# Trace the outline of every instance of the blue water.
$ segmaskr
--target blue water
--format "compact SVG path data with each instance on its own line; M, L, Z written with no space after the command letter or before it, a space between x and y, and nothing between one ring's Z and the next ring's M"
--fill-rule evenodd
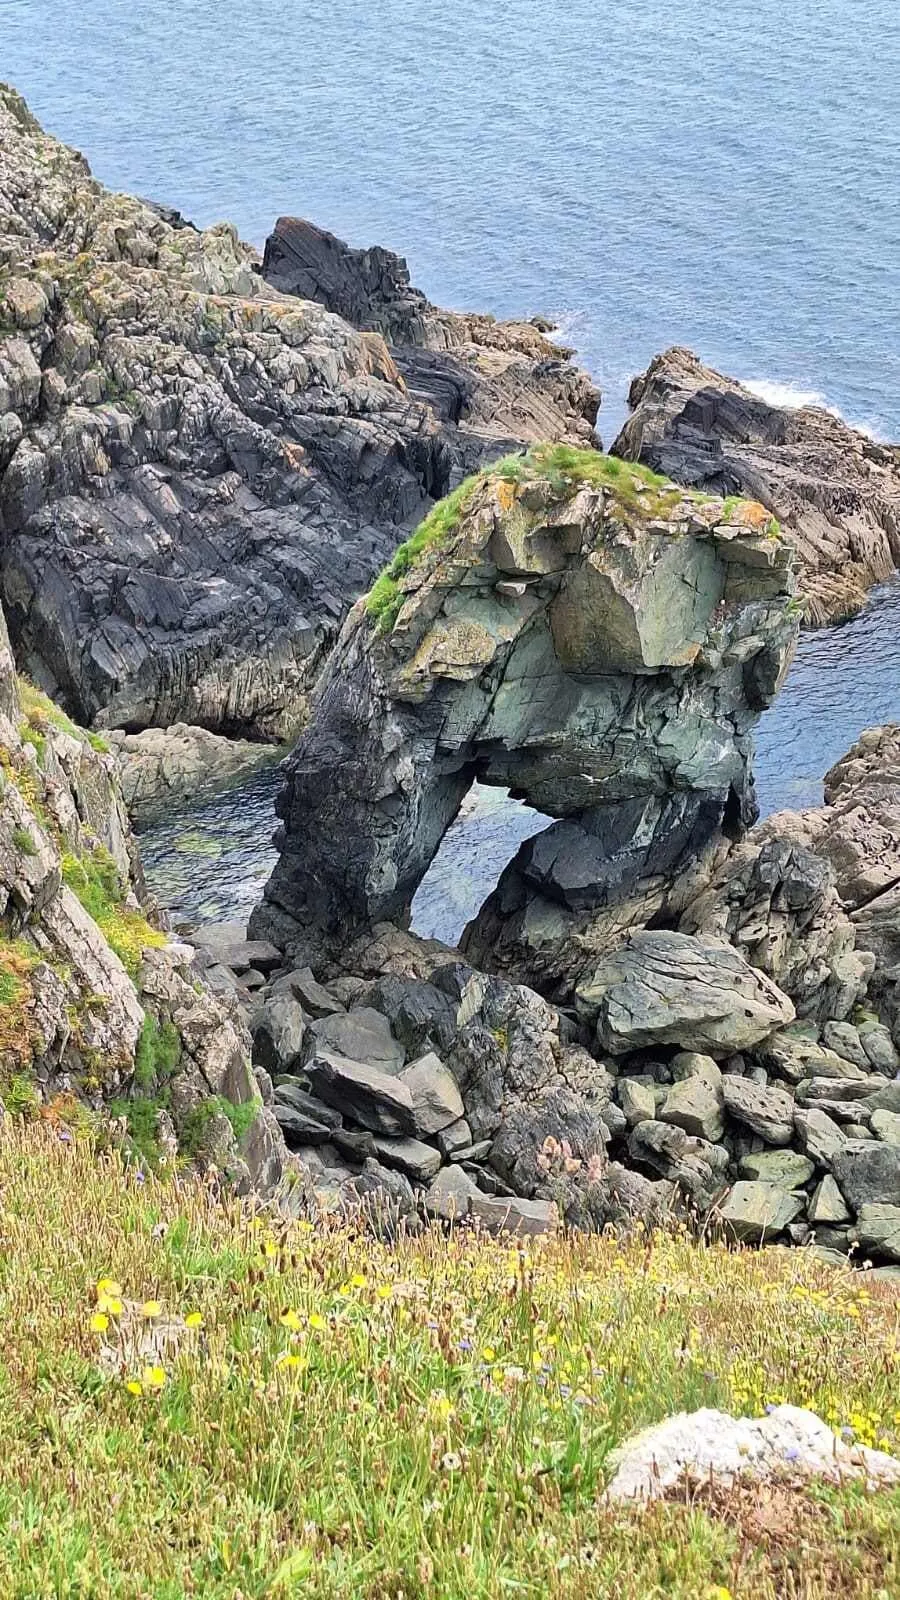
M881 435L900 434L900 254L899 7L896 0L617 0L602 6L595 0L460 0L444 8L419 0L381 0L370 6L328 0L147 0L0 0L0 67L51 129L86 152L99 178L176 205L203 225L227 217L259 245L279 212L304 213L357 244L383 243L408 254L415 281L440 303L511 314L554 313L609 396L600 424L608 441L621 421L626 380L667 344L683 341L733 375L818 394Z

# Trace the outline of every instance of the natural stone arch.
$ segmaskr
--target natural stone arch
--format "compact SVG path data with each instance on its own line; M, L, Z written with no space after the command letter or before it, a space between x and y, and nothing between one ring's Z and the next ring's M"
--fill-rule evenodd
M790 601L790 550L761 506L688 493L647 471L595 453L550 446L500 463L437 506L369 595L350 614L318 688L309 727L293 753L281 801L282 852L253 925L322 965L367 923L407 918L411 899L474 778L497 784L592 837L594 860L582 897L587 910L645 875L655 855L671 870L717 832L729 807L745 820L753 814L750 744L752 725L781 682L796 632Z

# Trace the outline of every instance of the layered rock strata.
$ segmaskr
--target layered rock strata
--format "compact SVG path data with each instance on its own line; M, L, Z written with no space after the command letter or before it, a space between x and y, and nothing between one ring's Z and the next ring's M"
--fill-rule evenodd
M775 406L756 396L739 383L703 364L691 351L676 347L656 356L645 373L634 380L628 396L633 411L612 447L615 454L643 462L683 484L725 495L748 495L762 502L779 520L797 548L799 591L808 621L817 626L853 615L862 608L868 588L893 574L900 562L900 447L876 442L831 413L813 406L791 409Z
M589 438L599 396L533 327L497 327L484 318L484 375L474 357L457 380L471 337L459 323L464 356L452 362L446 385L457 396L438 404L443 356L428 352L432 381L421 394L407 385L379 332L360 330L316 301L277 290L261 275L258 256L225 224L203 231L179 225L164 210L112 192L92 178L84 158L44 133L12 89L0 88L0 584L19 664L82 724L131 730L182 722L224 733L266 738L290 734L300 718L324 648L334 637L351 599L365 590L400 538L432 498L448 491L473 462L501 452L513 441L552 437Z

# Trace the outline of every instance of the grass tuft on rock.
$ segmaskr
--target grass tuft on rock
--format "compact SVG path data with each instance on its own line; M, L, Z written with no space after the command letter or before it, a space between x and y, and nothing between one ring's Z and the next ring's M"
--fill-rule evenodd
M648 518L666 517L684 499L707 501L714 497L678 486L642 464L565 444L544 444L501 458L466 480L432 508L408 541L402 543L365 598L365 608L380 634L392 631L403 604L402 578L427 554L442 547L456 530L467 507L479 488L494 481L522 486L532 481L547 480L553 492L565 500L584 485L611 490L625 513Z
M48 724L84 743L88 743L97 753L109 753L110 747L102 735L79 727L49 697L26 678L20 675L17 680L19 699L23 714L22 736L34 745L40 758L44 757L45 731Z
M165 936L152 927L142 915L125 904L125 891L114 861L104 847L98 846L89 854L64 853L62 857L62 877L95 922L131 977L135 977L139 968L143 949L149 947L162 947L166 942Z
M10 1125L0 1143L4 1273L0 1277L4 1331L0 1441L0 1594L265 1600L302 1594L312 1600L498 1600L506 1594L553 1600L835 1600L883 1600L898 1593L900 1494L782 1487L769 1495L703 1492L644 1512L603 1505L610 1450L635 1429L705 1404L757 1415L779 1399L807 1405L861 1441L900 1451L898 1304L894 1285L820 1264L804 1250L748 1252L695 1244L684 1234L525 1242L522 1247L458 1232L450 1238L430 1229L391 1248L336 1220L316 1229L217 1201L201 1181L133 1173L114 1152L98 1160L89 1140L61 1141L53 1127Z

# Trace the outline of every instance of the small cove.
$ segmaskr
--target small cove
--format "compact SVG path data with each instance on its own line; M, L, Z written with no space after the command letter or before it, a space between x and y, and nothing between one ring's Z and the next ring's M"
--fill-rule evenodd
M823 776L865 727L897 719L900 714L900 578L876 588L863 615L840 626L803 634L780 699L761 719L757 729L755 773L762 815L821 804ZM169 810L140 833L141 851L149 887L176 924L246 917L258 899L274 863L275 800L280 784L278 769L267 768L234 787ZM474 786L415 898L412 924L418 933L455 942L521 843L545 824L545 818L498 790Z

